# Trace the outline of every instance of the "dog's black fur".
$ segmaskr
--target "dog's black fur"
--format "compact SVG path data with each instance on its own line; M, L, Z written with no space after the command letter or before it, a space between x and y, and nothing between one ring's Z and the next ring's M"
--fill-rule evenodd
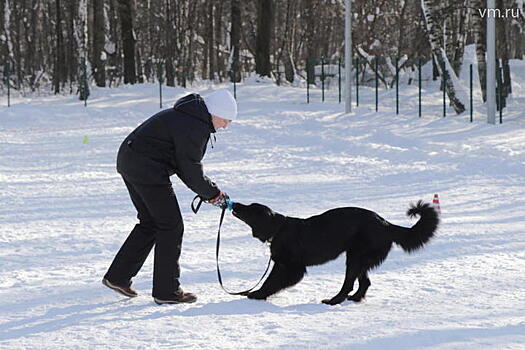
M306 266L319 265L337 258L341 253L346 252L346 273L343 285L339 293L332 298L323 300L323 303L333 305L341 303L346 299L358 302L362 300L371 284L367 274L369 270L380 265L386 258L394 242L400 245L405 252L412 252L423 247L433 236L439 224L439 218L436 210L426 203L419 201L416 205L412 205L406 214L410 216L420 215L420 219L411 229L391 224L372 211L361 208L351 207L332 209L322 214L305 219L284 216L261 204L255 203L248 205L237 203L233 204L233 215L243 221L251 227L253 236L264 242L271 242L271 257L274 262L273 269L259 290L250 293L247 298L256 299L265 299L279 291L298 283L306 272ZM353 295L349 295L353 288L355 279L359 279L359 288Z

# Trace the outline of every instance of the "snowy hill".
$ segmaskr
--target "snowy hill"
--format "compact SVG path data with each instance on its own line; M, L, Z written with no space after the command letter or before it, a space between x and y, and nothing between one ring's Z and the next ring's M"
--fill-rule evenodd
M99 283L111 260L137 220L125 187L115 169L116 150L126 135L144 119L158 111L157 86L149 85L93 90L87 109L73 96L16 98L11 108L0 107L0 343L1 349L193 349L197 348L224 349L525 349L525 121L521 96L515 97L504 125L488 125L481 109L472 124L467 116L440 118L439 92L425 94L425 101L437 101L418 119L412 102L404 104L401 115L396 116L392 93L385 94L379 114L365 103L349 116L341 113L343 106L332 100L305 104L304 89L251 82L238 87L240 119L218 135L214 148L209 147L204 162L206 173L237 202L261 202L286 215L306 217L340 206L359 206L371 209L393 223L410 227L415 221L404 216L409 203L422 199L430 202L434 193L439 193L443 215L438 235L425 249L408 256L396 246L383 265L369 274L372 282L365 303L346 303L333 307L319 303L339 290L344 277L344 258L312 269L300 284L264 302L226 295L217 284L214 257L219 210L206 204L196 216L189 209L193 195L178 179L172 178L185 220L185 235L181 260L183 288L199 295L196 305L156 306L151 297L151 256L133 283L141 296L127 301ZM268 248L252 238L249 228L228 213L222 230L221 265L226 286L234 291L252 285L264 271ZM170 104L189 91L178 88L165 91ZM363 101L372 101L372 91L363 91ZM413 96L415 89L405 88L402 96ZM193 89L206 95L206 87Z

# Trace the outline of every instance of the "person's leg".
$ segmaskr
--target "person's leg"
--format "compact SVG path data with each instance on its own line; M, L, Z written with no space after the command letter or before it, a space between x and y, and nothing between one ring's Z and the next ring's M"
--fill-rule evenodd
M117 285L124 286L130 286L132 277L136 276L150 252L155 241L155 226L147 208L136 188L137 185L130 183L124 179L124 181L127 187L132 201L138 213L139 224L137 224L131 232L114 259L104 278Z
M171 184L166 185L150 186L136 186L150 214L155 226L155 248L154 265L153 288L152 293L154 297L164 298L171 297L180 288L179 280L180 274L179 261L184 227L182 218L177 200Z

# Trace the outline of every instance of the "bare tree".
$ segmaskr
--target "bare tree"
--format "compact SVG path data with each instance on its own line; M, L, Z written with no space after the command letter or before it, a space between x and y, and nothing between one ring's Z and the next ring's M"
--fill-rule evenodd
M136 84L135 56L135 38L133 30L133 7L132 0L118 0L119 6L119 13L123 46L124 62L124 84Z
M97 86L101 87L105 87L106 83L105 64L106 58L106 54L104 50L106 36L105 31L104 0L92 0L93 12L93 48L92 55L93 63L92 67L93 71L93 75Z
M231 0L231 20L230 43L230 80L233 82L240 82L240 78L241 78L239 69L240 67L239 63L240 57L239 57L241 41L241 9L240 5L239 0Z
M48 89L59 92L69 80L71 93L81 84L79 70L85 62L91 79L99 86L166 79L168 85L185 85L198 78L221 82L226 77L239 81L245 72L255 72L281 80L282 72L288 81L295 81L297 76L308 76L312 82L314 71L306 69L308 58L338 60L344 55L344 6L342 0L260 0L242 1L199 0L0 0L0 61L11 63L12 81L15 88ZM380 0L353 0L353 50L372 63L372 57L382 57L380 69L385 85L392 76L392 58L402 57L401 69L413 69L417 58L436 61L436 77L443 62L450 62L457 76L461 67L453 63L461 62L466 42L476 43L482 89L485 96L485 27L479 11L485 7L485 0L406 0L402 1ZM503 83L510 92L510 70L507 62L512 59L522 59L525 52L525 18L520 10L520 17L501 19L498 23L498 55L504 72ZM432 31L427 31L421 3L432 4ZM522 1L498 0L499 9L517 9ZM88 37L84 35L86 6L88 5ZM444 55L438 54L437 47L446 51ZM369 75L364 73L360 76L365 80Z
M271 77L271 71L272 69L270 59L270 52L272 36L273 12L273 0L257 0L257 26L256 49L255 61L256 65L255 70L258 75Z
M476 53L478 66L478 70L479 80L482 92L482 97L484 103L487 99L486 86L486 60L485 56L486 50L486 36L484 19L480 16L480 11L485 8L485 0L473 0L474 6L472 14L472 20L473 30L475 35Z
M422 0L422 5L425 17L425 21L427 26L429 40L433 56L436 61L437 65L436 65L439 72L446 82L444 87L450 100L450 103L458 115L465 111L465 104L458 98L454 84L453 74L455 76L454 71L450 69L450 64L443 48L443 41L442 30L434 8L435 4L433 0Z

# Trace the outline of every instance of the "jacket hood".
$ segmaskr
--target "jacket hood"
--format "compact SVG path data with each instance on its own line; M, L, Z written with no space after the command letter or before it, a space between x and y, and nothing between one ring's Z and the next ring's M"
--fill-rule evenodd
M192 93L177 100L173 108L176 110L195 118L204 123L210 127L210 132L215 132L211 118L211 116L207 108L203 98L198 94Z

